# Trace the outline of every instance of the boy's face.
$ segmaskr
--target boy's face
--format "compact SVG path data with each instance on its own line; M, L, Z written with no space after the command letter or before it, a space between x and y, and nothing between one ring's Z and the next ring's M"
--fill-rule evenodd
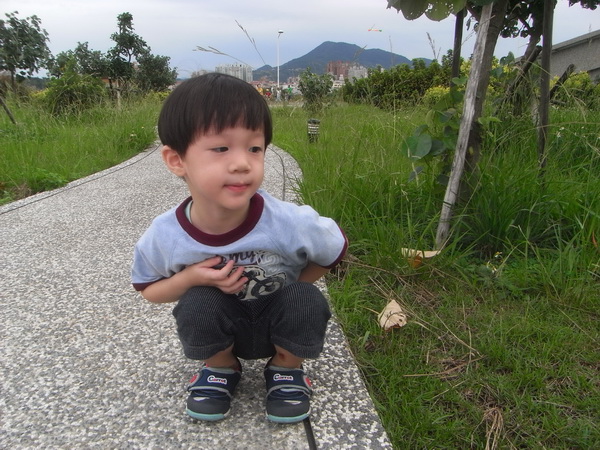
M242 127L227 128L218 134L211 131L199 137L188 147L185 156L181 157L173 150L168 147L163 148L163 158L171 171L177 175L185 178L194 202L205 210L216 214L233 213L246 210L250 200L262 183L264 174L265 140L264 133L260 130L255 131Z

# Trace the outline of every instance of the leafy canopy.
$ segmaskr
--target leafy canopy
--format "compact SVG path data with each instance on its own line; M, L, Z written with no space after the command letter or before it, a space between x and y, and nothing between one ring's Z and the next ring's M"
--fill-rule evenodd
M0 70L8 71L11 75L11 79L14 89L16 77L24 78L32 75L44 66L46 59L51 55L47 45L48 37L46 30L41 28L41 20L35 15L22 19L17 18L18 11L14 12L5 14L6 20L0 19Z

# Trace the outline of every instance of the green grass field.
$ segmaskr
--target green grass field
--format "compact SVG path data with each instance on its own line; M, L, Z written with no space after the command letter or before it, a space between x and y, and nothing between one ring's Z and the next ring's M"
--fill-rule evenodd
M42 191L59 187L68 182L110 167L129 158L150 145L156 138L155 128L157 112L160 107L160 100L150 98L143 101L130 102L121 109L102 107L93 108L75 116L63 117L53 117L31 103L9 104L18 124L12 124L3 110L0 116L0 204Z
M305 175L300 190L303 200L324 214L336 218L347 233L352 244L345 262L327 281L332 301L390 437L398 448L600 448L600 337L597 314L600 303L600 252L596 243L600 236L600 165L599 114L585 116L573 111L554 111L547 172L541 180L538 169L534 128L523 119L488 130L478 180L472 194L455 211L452 239L444 252L415 269L402 254L401 247L432 250L444 188L435 184L437 165L433 164L416 180L408 182L414 164L401 150L402 139L424 120L423 112L415 109L388 113L364 106L337 106L322 113L319 143L309 144L306 135L306 114L300 109L288 108L275 109L275 142L298 159ZM408 325L384 333L376 317L390 300L396 300L408 314Z

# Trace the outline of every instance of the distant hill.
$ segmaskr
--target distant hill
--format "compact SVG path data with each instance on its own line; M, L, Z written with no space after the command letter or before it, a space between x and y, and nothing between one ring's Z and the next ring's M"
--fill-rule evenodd
M365 67L370 68L380 66L387 69L398 64L406 64L411 65L411 60L403 56L379 49L365 49L353 44L327 41L323 43L305 55L287 62L280 66L280 80L287 80L288 77L297 76L307 68L310 68L313 73L321 74L325 73L328 61L342 61L355 62ZM272 80L276 80L276 67L266 65L253 71L253 77L255 81L265 76ZM428 63L431 61L423 58Z

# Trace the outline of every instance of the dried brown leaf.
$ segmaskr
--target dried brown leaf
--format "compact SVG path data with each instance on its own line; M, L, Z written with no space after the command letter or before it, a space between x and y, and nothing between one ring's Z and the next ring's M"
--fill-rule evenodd
M441 253L441 250L436 250L428 251L413 249L405 248L401 248L401 254L408 259L409 263L415 268L419 267L424 259L432 258Z
M386 306L383 311L379 314L378 318L380 326L386 331L392 328L397 328L405 326L407 323L407 316L400 306L395 300L391 300Z

